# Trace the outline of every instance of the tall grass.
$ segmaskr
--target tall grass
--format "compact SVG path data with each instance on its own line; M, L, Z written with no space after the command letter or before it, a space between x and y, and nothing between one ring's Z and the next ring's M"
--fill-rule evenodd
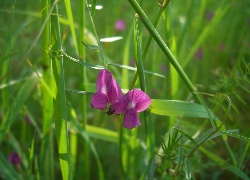
M2 23L0 43L0 103L0 179L176 179L221 179L226 178L249 179L249 151L250 137L248 117L249 107L249 50L250 42L248 1L225 0L218 2L214 0L210 1L135 1L137 0L103 2L82 0L74 3L68 0L60 1L43 0L42 2L2 1L0 10ZM92 94L96 92L95 85L99 70L104 68L110 70L124 93L133 88L140 89L149 95L152 100L150 107L139 115L142 124L131 131L122 127L123 115L114 115L109 116L102 111L91 108L90 103ZM123 20L127 28L118 30L113 25L119 20ZM105 37L123 37L116 41L100 40ZM103 9L98 10L98 5L102 5ZM14 154L16 162L13 161Z

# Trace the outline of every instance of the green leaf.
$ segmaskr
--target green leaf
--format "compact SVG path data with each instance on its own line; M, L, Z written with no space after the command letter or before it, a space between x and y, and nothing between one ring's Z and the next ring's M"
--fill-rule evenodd
M183 135L191 141L192 143L197 144L197 143L190 135L176 127L174 127L174 129L181 133Z
M91 11L91 15L94 16L95 15L96 1L97 0L92 0Z
M59 55L55 56L52 56L52 91L53 95L54 115L55 127L56 133L58 152L61 170L63 180L72 180L72 170L70 154L69 145L68 131L67 122L67 112L66 101L65 90L64 77L63 60L63 56ZM54 43L52 48L57 52L61 52L62 47L61 38L59 19L57 15L58 13L58 8L56 4L53 10L54 16L51 16L51 31L52 35L51 38Z
M209 118L210 118L210 114L207 111L205 107L199 104L187 102L185 101L172 100L168 100L152 99L152 102L150 106L150 113L167 116L189 117Z
M239 131L237 130L228 130L226 131L219 131L209 138L208 140L210 140L219 136L226 135L239 139L244 140L250 142L250 138L248 137L242 136L231 132Z
M224 160L215 154L207 150L203 147L200 147L199 150L203 153L209 158L215 162L220 166L236 175L242 179L245 180L249 180L248 176L242 171L238 168L229 164L228 163L228 162Z
M86 128L87 131L89 136L92 137L102 140L108 141L109 142L118 143L118 133L113 131L101 128L94 126L87 125Z
M27 174L28 179L31 179L32 177L32 173L31 175L33 165L34 153L34 145L35 135L34 138L32 140L31 147L29 151L30 151L29 156L29 162Z
M132 70L133 71L137 71L137 68L125 65L123 65L111 62L108 62L108 65L110 65L118 67L125 69ZM144 70L144 73L149 74L163 78L166 78L164 75L150 71Z
M184 160L184 171L186 175L186 179L189 180L191 180L191 173L189 160L190 159L186 158Z
M10 53L1 57L0 58L0 63L2 63L6 60L9 60L7 59L16 53L17 52L13 52L11 53Z
M71 31L75 47L77 55L78 53L79 55L78 50L78 43L75 30L73 17L72 12L71 3L70 5L70 0L64 0L65 4L65 6L67 14L69 20L69 24Z
M90 49L93 50L100 50L99 46L94 45L90 45L86 43L83 41L82 42L82 43L85 47Z
M0 126L0 144L1 144L6 135L13 123L20 110L23 106L26 100L29 96L31 93L32 89L33 89L35 84L38 82L37 79L31 78L27 80L25 84L21 87L12 104L11 107L4 118Z

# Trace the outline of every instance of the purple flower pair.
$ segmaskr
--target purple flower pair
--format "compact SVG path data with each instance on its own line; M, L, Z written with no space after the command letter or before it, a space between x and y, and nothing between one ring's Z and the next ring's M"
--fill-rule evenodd
M111 104L107 113L108 115L115 114L120 114L125 113L123 123L123 127L126 128L131 129L135 127L140 125L140 122L137 111L138 113L147 109L151 102L151 100L148 96L147 94L140 90L136 89L129 91L123 96L122 97L122 93L121 89L113 77L111 73L107 70L101 70L98 75L98 78L96 84L96 88L97 92L92 96L91 104L92 108L100 109L101 110L105 110L108 103L110 103Z

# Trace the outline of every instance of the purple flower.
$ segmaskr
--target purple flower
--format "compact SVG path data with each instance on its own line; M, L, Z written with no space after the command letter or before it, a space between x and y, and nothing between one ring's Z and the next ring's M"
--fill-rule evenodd
M207 20L209 21L213 18L214 14L213 12L207 12L206 15Z
M118 20L117 20L115 24L115 28L117 31L121 31L125 30L126 25L124 21L125 20L120 20L122 19Z
M133 89L120 98L110 106L109 111L115 114L118 114L125 113L123 123L123 127L126 128L131 129L135 127L140 125L140 122L137 111L138 112L140 112L146 110L151 103L151 100L147 94L140 90L134 89Z
M195 56L198 60L201 60L203 57L203 50L204 49L200 48L196 51Z
M116 82L112 75L109 71L104 69L99 72L98 77L96 84L96 88L97 92L92 96L91 104L92 108L103 110L105 109L108 103L112 103L122 96L122 92L120 87L119 86Z
M28 125L31 121L29 116L27 115L26 114L25 119L25 120Z
M18 153L14 152L13 152L9 154L8 159L11 164L15 166L18 166L16 165L20 164L21 160L21 158Z

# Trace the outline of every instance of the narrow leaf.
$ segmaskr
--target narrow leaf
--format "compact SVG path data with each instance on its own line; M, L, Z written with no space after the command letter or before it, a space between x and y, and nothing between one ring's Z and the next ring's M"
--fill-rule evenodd
M152 102L150 108L150 113L167 116L189 117L209 118L210 118L210 116L207 111L205 107L199 104L182 101L172 100L168 100L152 99Z
M14 100L11 107L9 110L3 120L0 126L0 144L1 144L6 135L13 123L15 119L19 112L26 100L29 96L34 86L37 82L37 79L31 78L26 81L26 82L20 89L16 97L15 98L15 102Z
M191 173L189 160L190 159L186 158L184 160L184 170L186 177L187 180L191 180Z
M181 133L183 135L191 141L192 143L197 144L197 142L189 135L183 131L176 127L174 127L174 129Z
M90 49L93 50L99 50L99 47L95 45L90 45L86 43L83 41L82 42L82 43L85 47Z

